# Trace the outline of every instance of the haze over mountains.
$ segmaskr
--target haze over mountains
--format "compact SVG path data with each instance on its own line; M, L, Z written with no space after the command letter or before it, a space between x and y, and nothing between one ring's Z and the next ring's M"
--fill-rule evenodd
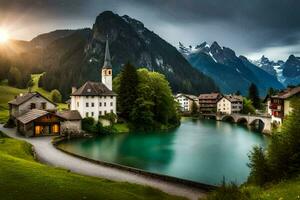
M86 80L100 81L100 69L103 63L106 37L108 36L110 45L114 75L118 74L125 63L129 61L138 67L145 67L152 71L163 73L169 81L173 92L182 92L196 94L220 90L225 93L233 93L239 90L243 95L247 95L249 85L253 82L258 86L261 96L265 95L269 88L282 89L286 83L287 78L282 81L279 71L275 66L281 65L283 77L291 77L297 84L299 58L291 56L287 62L276 62L269 64L265 58L254 63L243 56L238 57L232 49L226 47L222 47L216 42L210 45L205 42L195 47L186 47L180 43L179 51L156 34L145 27L143 23L128 16L120 16L109 11L105 11L97 17L92 28L73 30L58 30L40 35L28 42L24 41L14 41L14 54L10 58L18 57L24 64L20 71L28 65L28 72L33 73L46 72L39 83L47 90L59 89L66 99L70 93L72 86L81 86ZM0 61L4 54L0 52ZM7 51L12 50L8 47Z

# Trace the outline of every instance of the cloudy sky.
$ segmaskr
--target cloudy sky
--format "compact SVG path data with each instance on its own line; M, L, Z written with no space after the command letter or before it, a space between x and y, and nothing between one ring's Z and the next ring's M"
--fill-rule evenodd
M153 31L172 44L177 47L179 41L186 45L196 45L205 41L211 43L216 40L221 46L226 46L235 50L238 55L246 55L253 59L259 58L263 54L275 60L280 59L286 60L289 54L294 54L300 57L300 0L294 0L182 0L73 0L0 0L0 26L9 30L11 37L19 39L29 40L41 33L47 32L57 29L70 29L87 27L91 27L97 15L101 12L106 10L110 10L121 15L126 14L143 22L147 28Z

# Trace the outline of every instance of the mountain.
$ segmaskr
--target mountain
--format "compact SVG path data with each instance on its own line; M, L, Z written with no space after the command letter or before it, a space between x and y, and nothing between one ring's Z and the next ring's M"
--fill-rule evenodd
M260 59L256 61L253 61L253 63L260 67L264 70L278 79L282 84L286 86L291 85L296 85L300 84L300 58L293 55L289 56L289 57L286 62L280 60L276 62L275 61L271 61L267 58L264 56Z
M270 87L280 89L284 87L276 78L250 62L247 58L243 56L237 57L235 53L232 49L226 47L222 47L216 42L214 42L210 45L205 42L195 47L190 46L186 48L183 44L179 43L179 50L186 58L192 65L196 69L211 77L217 83L223 93L233 93L239 90L243 95L247 95L249 87L251 83L255 83L259 90L261 96L265 95L267 91Z
M103 64L105 46L105 42L108 36L114 74L117 75L121 70L123 65L128 61L138 67L145 67L152 71L156 71L164 74L170 83L173 92L184 92L198 94L202 92L209 92L219 90L212 79L192 67L188 61L179 53L177 49L168 43L153 32L149 30L140 22L126 15L120 16L109 11L105 11L97 17L92 29L87 29L58 32L53 32L39 36L31 41L32 43L44 44L41 51L43 55L42 64L46 71L45 75L41 78L40 84L48 90L58 88L66 97L70 94L71 86L79 86L87 80L96 81L100 81L100 70Z

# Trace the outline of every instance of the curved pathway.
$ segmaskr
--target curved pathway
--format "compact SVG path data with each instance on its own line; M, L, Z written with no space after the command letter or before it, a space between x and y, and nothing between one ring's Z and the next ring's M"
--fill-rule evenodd
M52 137L46 137L26 138L17 134L16 129L7 129L0 125L0 130L2 131L11 137L26 141L33 145L37 155L38 160L49 165L66 169L79 174L91 176L96 177L104 178L116 181L121 181L150 186L161 190L165 192L173 195L182 196L186 197L190 199L197 199L206 196L206 192L202 190L195 188L188 187L181 184L172 183L164 181L151 178L131 172L110 167L104 166L80 159L64 153L54 147L51 142Z

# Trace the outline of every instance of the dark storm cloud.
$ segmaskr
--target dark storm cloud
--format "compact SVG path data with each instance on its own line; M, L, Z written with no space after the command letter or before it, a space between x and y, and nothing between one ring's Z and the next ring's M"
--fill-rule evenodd
M188 0L84 0L0 0L0 17L10 12L19 13L25 13L38 24L44 23L50 20L51 28L54 27L60 28L64 26L70 27L91 26L97 15L104 10L111 10L121 15L127 14L144 22L146 26L158 33L174 45L179 41L195 44L207 40L209 41L216 40L223 44L231 47L242 53L254 51L258 51L263 48L294 45L299 44L300 38L300 0ZM45 24L43 30L47 30Z

